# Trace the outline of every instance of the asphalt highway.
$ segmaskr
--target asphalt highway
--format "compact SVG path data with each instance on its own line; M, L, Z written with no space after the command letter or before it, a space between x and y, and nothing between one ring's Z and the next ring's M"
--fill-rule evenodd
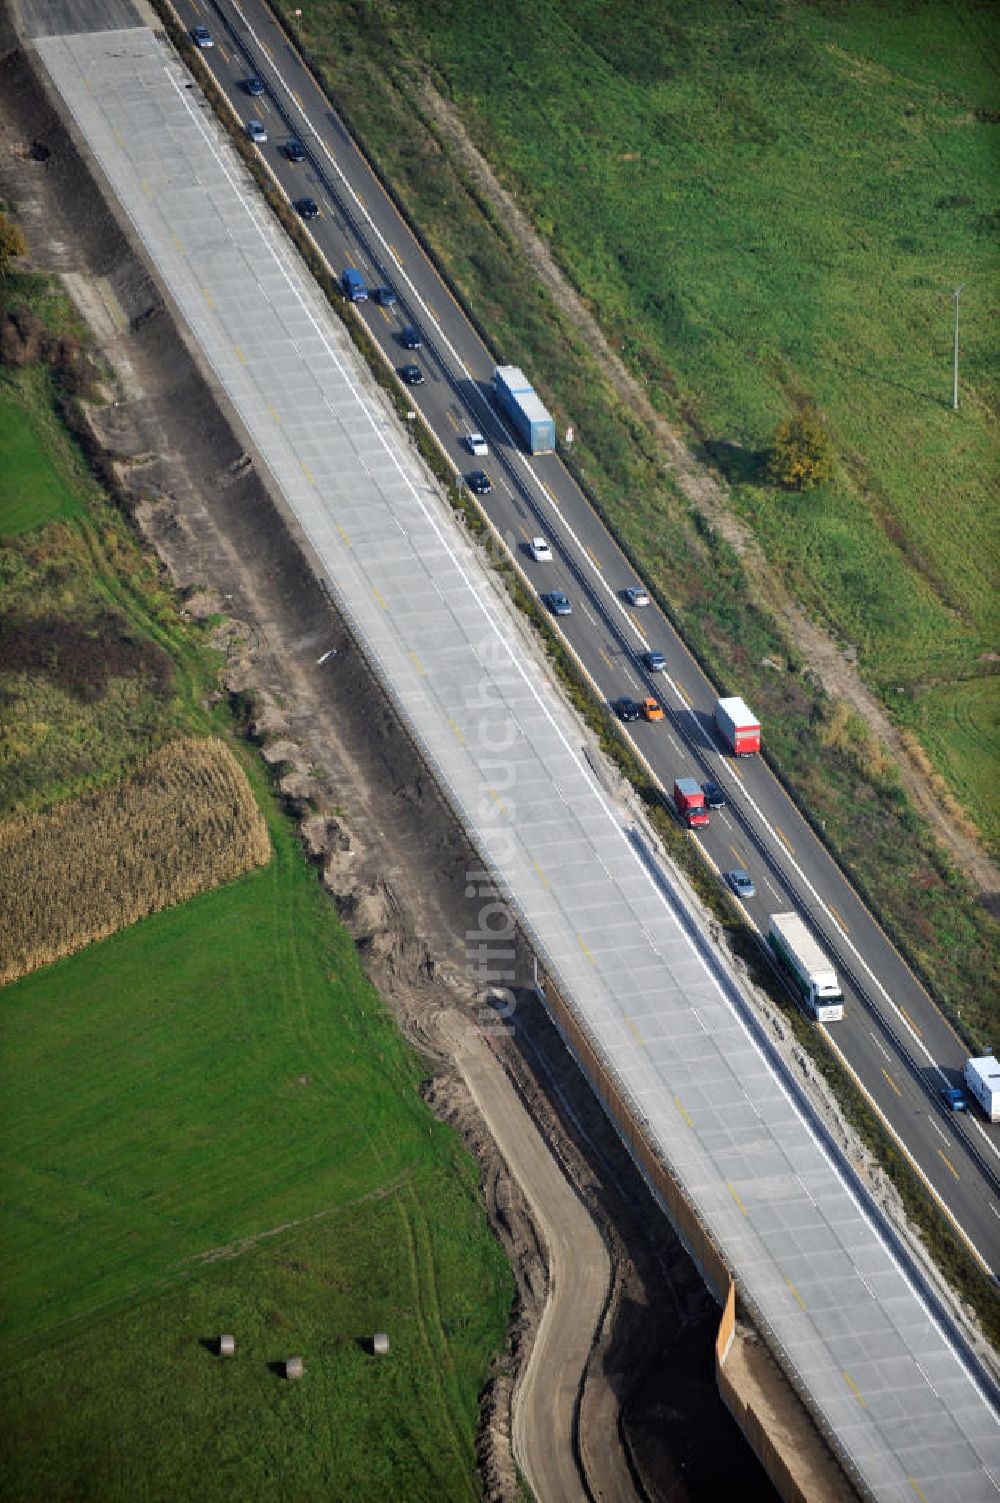
M806 919L838 971L845 994L845 1018L826 1027L832 1043L919 1169L938 1201L994 1277L1000 1267L1000 1130L972 1112L954 1115L941 1104L942 1087L960 1084L965 1048L761 758L733 759L725 754L711 723L716 692L658 607L630 608L621 597L626 586L640 581L556 455L531 458L521 450L491 400L494 358L450 294L263 0L174 0L184 26L208 26L215 44L201 53L241 121L260 120L269 138L257 148L291 201L312 197L321 211L307 226L335 273L350 265L361 271L369 287L388 285L399 299L392 309L364 301L356 309L393 367L415 362L426 378L409 395L460 475L485 468L494 487L482 506L512 551L533 590L565 590L574 610L557 625L603 699L657 697L667 712L664 723L628 726L634 745L667 791L678 774L715 779L725 790L728 807L713 814L708 828L693 835L719 873L744 867L754 879L758 895L743 905L749 923L765 932L769 914L795 908ZM648 648L660 649L668 659L665 673L647 674L639 656ZM554 554L551 562L534 563L526 545L534 535L547 538ZM474 459L464 441L473 430L485 435L490 453ZM405 349L400 330L415 324L424 340L418 352ZM292 137L304 143L305 161L291 163L284 149ZM262 79L265 93L252 98L245 86L250 76ZM735 681L724 692L742 692Z

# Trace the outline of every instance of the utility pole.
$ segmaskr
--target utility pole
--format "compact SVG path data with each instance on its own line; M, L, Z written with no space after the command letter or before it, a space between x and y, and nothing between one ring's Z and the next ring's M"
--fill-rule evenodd
M961 294L966 284L962 284L953 294L955 306L954 338L953 377L953 410L957 410L959 405L958 388L959 331L959 302Z

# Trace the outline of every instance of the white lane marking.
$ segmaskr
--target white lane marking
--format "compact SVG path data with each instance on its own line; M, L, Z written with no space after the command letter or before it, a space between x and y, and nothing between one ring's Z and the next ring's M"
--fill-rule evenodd
M928 1116L928 1120L934 1130L942 1140L946 1144L950 1147L949 1139L932 1117Z
M474 378L408 275L400 267L402 280L406 283L412 298L435 328L438 338L455 363L472 385L475 402L498 425L510 444L511 454L541 494L551 500L543 484L519 449L513 436L498 414L480 395ZM288 95L296 102L303 121L383 250L390 251L389 245L311 121L279 69L274 68L275 75ZM841 935L842 941L883 998L942 1083L947 1085L947 1077L848 936ZM609 603L614 606L648 651L649 643L621 600L596 567L589 553L561 511L559 517L562 527L572 539L585 566L591 570L595 583L604 590ZM785 851L785 858L822 913L831 921L833 916L794 858ZM744 785L744 797L764 829L777 841L774 829ZM259 47L263 44L235 0L233 6L248 34ZM973 1124L996 1157L1000 1160L1000 1145L995 1144L979 1123ZM700 731L694 711L682 701L682 707ZM674 680L667 673L666 677L676 695L681 698ZM728 771L721 754L709 748L718 758L722 769Z
M892 1056L881 1041L873 1031L870 1031L870 1036L873 1042L888 1062L892 1062Z

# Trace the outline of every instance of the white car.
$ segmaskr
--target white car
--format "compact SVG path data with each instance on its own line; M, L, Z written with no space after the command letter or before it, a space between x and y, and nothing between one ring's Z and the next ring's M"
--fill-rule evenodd
M529 544L529 551L533 560L539 562L552 560L552 553L549 543L543 538L537 537L532 539Z
M634 607L647 607L650 603L650 598L646 590L642 586L634 585L625 589L623 593L627 602Z
M486 456L489 452L487 443L481 434L476 432L468 434L465 441L469 451L473 456L480 457Z
M247 122L246 128L246 132L251 142L258 145L265 144L268 139L266 130L262 122L256 119L252 119Z

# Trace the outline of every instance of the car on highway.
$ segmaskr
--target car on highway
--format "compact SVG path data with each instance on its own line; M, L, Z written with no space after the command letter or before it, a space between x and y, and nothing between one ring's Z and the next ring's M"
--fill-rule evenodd
M265 86L262 80L256 76L251 76L244 81L243 88L247 95L254 98L260 97L265 94Z
M562 591L552 591L541 596L542 601L555 616L569 616L572 612L572 606L567 596Z
M420 385L424 383L424 375L420 367L413 363L407 363L399 368L399 376L405 384L412 386Z
M714 810L726 808L726 797L723 789L718 783L709 779L702 784L702 790L705 796L705 801L708 808Z
M666 658L664 654L657 650L651 650L643 653L641 659L644 667L651 672L663 672L666 668Z
M314 219L319 216L320 212L319 206L313 198L306 196L295 201L294 206L299 215L305 220L309 220Z
M553 556L550 546L544 538L536 537L531 539L528 545L528 550L533 560L537 562L551 561Z
M492 482L484 470L474 470L467 475L466 480L470 490L476 495L489 495L492 490Z
M419 331L416 327L407 325L401 329L399 337L402 344L407 350L415 351L421 349L423 345L422 337Z
M750 899L756 897L756 888L752 878L746 870L736 869L725 873L725 879L733 892L740 899Z
M647 697L642 701L641 712L644 719L649 722L658 722L665 720L665 711L657 699L653 697Z
M214 47L213 39L208 28L203 25L196 25L191 30L191 37L194 43L198 48L203 49Z
M256 119L250 119L246 125L246 133L249 139L255 144L264 144L268 141L267 132L262 122Z
M286 159L291 163L302 163L306 158L306 152L303 143L296 138L290 138L285 144L283 149Z
M637 702L628 697L622 697L614 702L613 708L619 719L626 723L637 721L641 713L641 707Z
M968 1108L966 1096L962 1090L951 1087L943 1087L940 1094L945 1105L952 1112L965 1112Z
M473 432L466 435L465 444L470 453L476 457L485 457L489 452L487 443L482 435L477 432Z
M642 587L638 585L634 585L626 588L623 592L623 596L627 603L635 607L647 607L650 603L650 598L647 591Z
M394 291L389 286L379 286L374 289L372 293L373 300L380 306L384 308L391 308L396 306L398 299Z

